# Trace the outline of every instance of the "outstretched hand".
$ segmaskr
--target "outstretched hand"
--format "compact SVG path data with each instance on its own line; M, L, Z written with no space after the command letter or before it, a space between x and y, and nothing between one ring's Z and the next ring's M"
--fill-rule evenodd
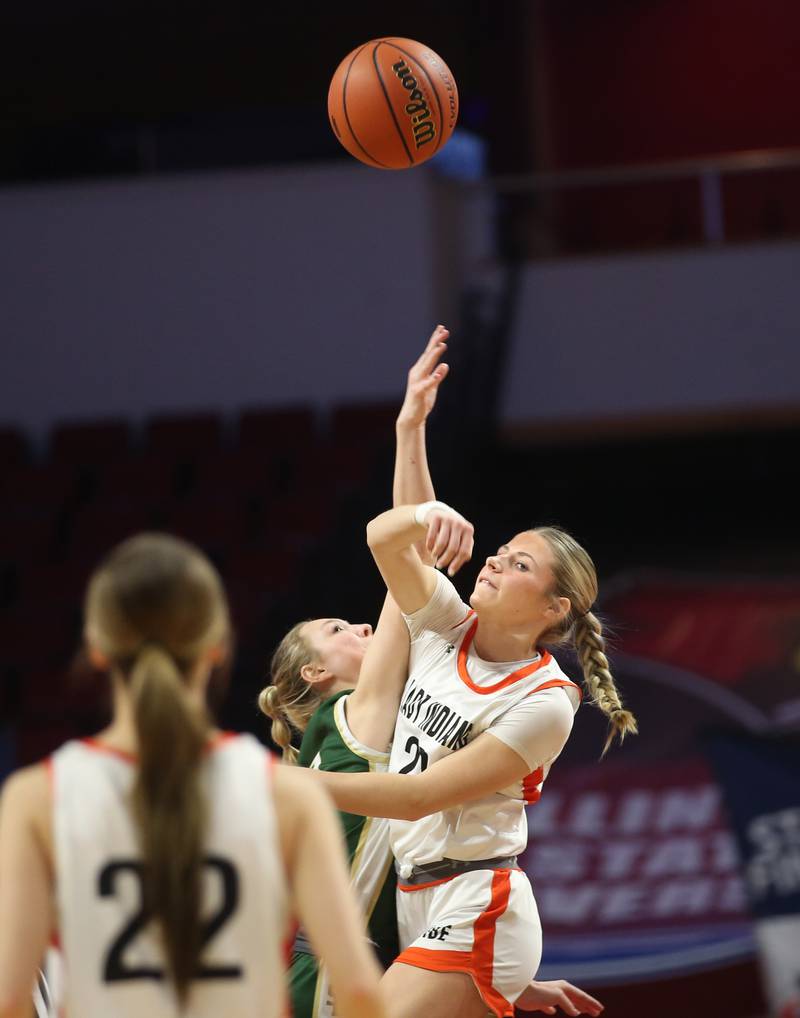
M439 386L447 375L449 368L448 364L439 362L445 351L449 332L444 326L438 325L429 339L424 351L409 371L405 397L396 423L415 426L421 425L425 421L435 405Z
M597 1000L565 980L539 981L533 980L517 1000L515 1006L522 1012L541 1012L552 1015L557 1013L558 1006L568 1015L575 1016L586 1014L597 1018L603 1010L603 1005Z

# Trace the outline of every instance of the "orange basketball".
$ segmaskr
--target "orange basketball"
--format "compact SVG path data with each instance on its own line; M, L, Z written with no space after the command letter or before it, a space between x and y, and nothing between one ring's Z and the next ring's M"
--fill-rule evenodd
M422 163L440 151L452 134L458 115L458 93L454 78L444 61L432 50L420 43L409 39L391 37L371 40L353 50L339 65L332 78L328 95L328 114L334 133L347 151L365 164L382 169L405 169Z

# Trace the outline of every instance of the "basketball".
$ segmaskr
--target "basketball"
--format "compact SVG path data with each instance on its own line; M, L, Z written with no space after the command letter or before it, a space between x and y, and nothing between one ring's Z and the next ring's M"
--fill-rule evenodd
M458 115L458 92L454 77L441 57L425 45L409 39L390 37L371 40L350 52L339 65L332 78L328 95L328 114L333 131L344 148L357 159L370 166L383 169L405 169L421 164L441 150L452 134Z

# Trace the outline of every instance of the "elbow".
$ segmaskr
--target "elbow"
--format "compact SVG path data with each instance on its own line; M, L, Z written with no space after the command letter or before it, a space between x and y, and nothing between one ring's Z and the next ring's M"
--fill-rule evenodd
M386 1014L377 979L374 984L365 981L358 985L352 985L345 988L334 988L334 994L337 1005L337 1012L355 1018L375 1018Z
M373 551L386 545L387 541L386 529L382 515L374 518L367 523L366 533L367 545Z
M406 781L408 786L403 809L403 815L397 819L409 821L417 821L436 811L426 799L424 787L419 780L420 775L412 775Z

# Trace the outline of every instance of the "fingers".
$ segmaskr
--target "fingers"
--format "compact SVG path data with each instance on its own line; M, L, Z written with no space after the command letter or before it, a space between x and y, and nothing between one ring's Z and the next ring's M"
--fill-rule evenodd
M604 1008L600 1001L594 998L584 991L565 981L561 984L563 992L574 1006L580 1009L574 1014L585 1013L596 1017L602 1012Z
M449 336L449 331L443 326L439 324L433 332L427 344L425 349L409 372L410 376L416 380L428 376L433 370L446 348L446 342Z
M439 568L447 568L448 574L452 576L471 558L474 542L474 529L470 523L459 516L434 511L428 518L428 531L425 545L431 553L435 564Z
M594 1018L603 1011L603 1004L578 987L573 985L565 979L559 979L561 991L572 1010L568 1012L565 1004L560 1005L570 1015L578 1015L585 1014L590 1015Z
M575 1018L581 1013L577 1007L572 1003L567 995L562 991L558 994L557 1003L566 1014Z
M425 545L432 558L435 566L437 557L435 550L438 540L444 517L439 513L434 512L429 515L427 521L427 532Z
M446 363L441 363L421 382L421 386L426 390L436 390L447 375L449 371L449 365Z
M538 982L534 979L517 1001L518 1007L524 1011L539 1011L552 1014L559 1008L566 1014L572 1017L584 1014L597 1018L604 1009L600 1002L583 991L564 980Z
M454 555L449 564L448 575L453 576L465 563L471 559L474 544L473 531L469 524L462 531Z

